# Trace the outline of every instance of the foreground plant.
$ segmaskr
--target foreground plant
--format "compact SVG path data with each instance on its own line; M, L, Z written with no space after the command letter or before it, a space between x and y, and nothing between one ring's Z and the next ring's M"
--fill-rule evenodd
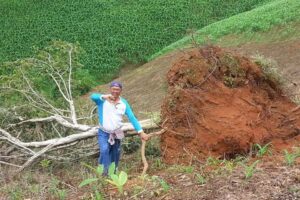
M202 185L206 183L206 178L200 174L198 173L196 173L196 179L199 184Z
M115 163L112 163L109 168L109 177L111 178L106 180L111 184L116 186L117 187L120 194L123 194L123 187L126 183L128 179L128 176L126 172L122 171L118 173L115 172L117 171L116 168Z
M244 168L245 179L248 179L252 177L256 170L256 165L261 161L259 160L256 161L250 165L248 166L242 163L239 164L242 165Z
M269 143L265 144L264 146L262 146L259 144L255 144L254 147L255 148L258 150L256 154L258 157L262 157L263 156L267 153L270 153L270 149L269 149L271 145L271 143Z
M289 166L293 166L295 162L295 161L299 156L300 158L300 153L298 152L294 153L290 153L286 150L284 150L284 158L286 162L287 165Z
M164 192L165 192L169 191L170 187L170 185L163 179L157 176L152 176L152 180L157 181L158 181Z
M79 187L82 187L87 185L91 185L93 190L94 190L95 195L95 199L98 200L102 200L103 198L101 194L102 193L98 191L98 188L102 188L101 186L105 185L104 184L102 176L104 171L104 166L102 165L98 165L97 169L85 163L83 163L81 164L93 171L96 175L96 177L90 178L88 178L84 180L80 183Z

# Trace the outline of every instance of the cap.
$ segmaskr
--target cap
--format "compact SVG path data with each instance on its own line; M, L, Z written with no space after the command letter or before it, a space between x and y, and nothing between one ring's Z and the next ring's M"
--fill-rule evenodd
M120 82L114 81L112 83L111 81L110 87L118 87L122 89L122 84Z

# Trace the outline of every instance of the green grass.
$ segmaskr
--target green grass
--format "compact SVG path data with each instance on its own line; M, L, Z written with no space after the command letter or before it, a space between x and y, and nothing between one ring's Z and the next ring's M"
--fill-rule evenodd
M285 34L294 34L299 35L298 31L290 25L300 20L300 0L274 0L274 1L247 12L242 13L217 22L209 25L197 31L191 36L187 36L163 49L155 54L148 58L149 61L159 56L171 51L179 48L183 48L189 46L193 42L193 38L198 43L202 44L208 42L217 42L221 38L227 35L232 35L245 34L249 36L253 36L253 33L260 32L264 32L269 30L275 26L288 24L290 30Z
M217 43L222 46L226 46L228 47L233 46L237 46L242 44L251 43L258 43L263 44L284 41L288 40L292 40L300 38L300 20L296 21L293 21L278 25L273 26L270 30L266 31L252 32L247 32L236 34L230 34L225 36L218 39Z
M35 49L47 46L51 40L61 40L73 43L78 42L86 52L81 58L80 62L90 71L90 75L96 78L102 82L110 80L116 73L121 66L129 62L143 62L148 57L170 43L174 42L183 37L189 30L198 29L212 23L228 17L254 8L271 0L222 0L163 0L165 1L157 0L128 0L124 1L108 0L93 0L89 1L71 0L57 0L53 1L47 0L40 1L32 0L0 0L0 25L1 29L0 40L0 63L6 61L12 61L21 58L32 56Z

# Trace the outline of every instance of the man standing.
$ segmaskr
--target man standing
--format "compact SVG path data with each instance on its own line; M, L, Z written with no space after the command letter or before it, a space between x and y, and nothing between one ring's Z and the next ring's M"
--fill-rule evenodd
M112 82L110 85L110 94L103 94L93 93L90 98L97 104L98 110L99 119L100 127L98 131L98 140L100 151L99 164L104 164L105 173L107 173L109 165L114 162L117 168L119 162L121 146L121 139L125 136L121 129L122 125L123 125L122 121L123 115L126 115L134 127L137 132L139 133L142 140L148 140L148 135L144 133L143 129L133 113L131 108L127 101L124 98L120 97L122 90L122 84L119 82Z

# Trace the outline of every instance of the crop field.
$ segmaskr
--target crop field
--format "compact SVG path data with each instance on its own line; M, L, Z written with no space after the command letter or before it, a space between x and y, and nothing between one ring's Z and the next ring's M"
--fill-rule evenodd
M279 25L286 26L285 31L283 34L287 35L291 32L298 32L296 27L292 24L300 21L300 2L297 0L275 0L267 4L266 4L250 11L236 15L209 25L205 27L198 30L193 36L187 36L179 40L164 48L150 57L149 60L151 60L157 57L173 50L186 47L193 42L201 44L205 43L208 38L211 41L215 42L224 36L232 34L242 34L242 33L251 37L258 32L266 32L271 28Z
M114 76L121 66L132 62L137 63L142 62L155 53L171 43L176 41L190 32L220 20L254 8L271 0L245 0L241 1L233 0L225 1L213 0L209 1L201 0L167 0L163 1L157 0L148 1L144 0L137 1L133 0L122 1L110 0L96 0L90 1L68 0L43 1L27 0L0 0L0 25L1 29L0 40L0 62L11 61L21 58L32 56L37 48L42 48L46 46L53 40L61 40L73 43L77 42L86 51L81 57L80 61L89 72L91 78L99 83L108 81Z

